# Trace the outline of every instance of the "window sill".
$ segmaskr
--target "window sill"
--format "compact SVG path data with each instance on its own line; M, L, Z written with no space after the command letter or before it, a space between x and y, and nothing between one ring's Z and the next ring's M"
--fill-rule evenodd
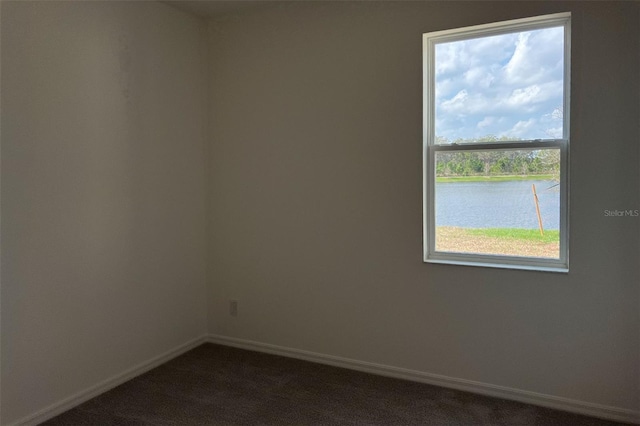
M427 263L454 265L490 268L524 270L545 272L562 273L568 273L569 271L568 266L560 263L558 265L550 264L523 264L520 259L516 260L517 263L512 263L507 259L501 258L494 260L489 260L484 257L480 258L475 256L470 256L478 260L467 259L435 258L428 258L423 261ZM530 261L532 259L528 258L526 259Z

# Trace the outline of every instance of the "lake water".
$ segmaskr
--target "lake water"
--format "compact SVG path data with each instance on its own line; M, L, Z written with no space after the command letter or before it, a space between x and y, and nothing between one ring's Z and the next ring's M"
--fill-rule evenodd
M485 182L470 182L436 183L436 226L449 226L479 228L517 228L538 229L538 223L532 191L532 183L536 188L544 229L559 230L559 214L560 210L559 187L555 181L528 181Z

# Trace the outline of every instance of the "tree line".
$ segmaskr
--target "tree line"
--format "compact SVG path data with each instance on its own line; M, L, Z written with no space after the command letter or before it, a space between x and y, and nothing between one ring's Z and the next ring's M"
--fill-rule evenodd
M542 150L502 150L480 151L456 151L438 152L436 158L436 177L471 176L529 175L534 174L549 174L559 177L560 154L558 149L544 149ZM478 139L458 139L452 143L461 144L475 142L491 142L509 140L513 141L515 139L504 137L500 138L491 135ZM443 137L437 137L437 144L451 143Z

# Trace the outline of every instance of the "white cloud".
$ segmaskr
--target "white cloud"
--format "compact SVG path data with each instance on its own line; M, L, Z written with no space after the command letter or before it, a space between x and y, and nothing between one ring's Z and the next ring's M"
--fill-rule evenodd
M551 100L562 103L562 94L563 88L562 81L550 81L542 84L535 84L522 88L514 89L506 100L506 104L511 107L525 111L532 112L536 110L536 105L544 103Z
M436 74L443 74L457 71L463 64L461 58L461 54L464 48L464 43L458 43L446 43L436 46L435 59L436 57Z
M560 127L550 128L545 129L545 132L549 138L558 139L562 138L563 134L563 128L561 125Z
M475 67L470 69L463 74L465 83L470 86L480 87L484 88L488 88L497 77L491 72L483 67Z
M531 119L518 121L511 129L507 131L501 135L506 136L529 139L530 137L526 135L528 135L533 128L537 121L535 118L529 118Z
M468 92L464 89L460 91L454 96L450 99L442 101L440 105L443 111L448 113L455 112L463 112L466 107L466 101L468 98Z
M488 117L484 117L480 122L479 121L476 127L479 129L482 129L487 127L490 126L496 122L496 118L492 116L486 116Z
M511 106L517 107L530 104L536 102L540 93L540 87L537 85L532 85L520 90L520 88L513 90L506 103Z
M459 89L459 83L447 78L448 79L441 79L436 81L436 86L435 90L436 100L447 96L451 93Z
M456 114L506 114L510 115L535 113L539 111L548 114L546 103L551 101L555 104L561 103L562 82L548 82L540 85L536 84L510 90L504 87L493 91L484 91L476 87L469 89L465 88L458 91L454 96L447 98L437 96L437 104L439 113Z
M530 49L528 42L531 33L519 33L517 41L516 41L514 53L509 61L504 67L504 74L508 81L513 82L518 82L523 80L522 76L529 74L530 70L530 61L528 60Z
M562 78L563 51L562 34L562 28L553 28L519 33L512 56L509 61L503 68L505 80L508 84L529 85L542 82L551 78L557 79Z
M552 113L557 107L562 105L563 81L562 28L551 28L447 43L436 46L436 129L439 135L453 140L457 138L479 138L489 134L514 136L527 139L550 138L549 132L557 132L562 120L556 120Z
M450 99L444 100L440 103L440 112L448 114L455 114L464 115L477 114L485 112L489 112L495 108L495 105L491 105L491 99L485 96L481 93L474 93L470 94L466 89L463 89Z

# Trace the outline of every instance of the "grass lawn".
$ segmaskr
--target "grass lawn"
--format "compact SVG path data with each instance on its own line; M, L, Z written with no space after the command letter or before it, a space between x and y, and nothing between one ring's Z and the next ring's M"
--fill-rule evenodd
M436 231L436 250L448 252L461 253L491 254L517 256L553 258L559 258L559 230L545 230L543 237L537 229L487 228L438 227Z
M513 239L531 242L556 243L559 241L559 230L545 230L543 236L538 229L501 228L469 228L465 231L470 235L500 238Z

